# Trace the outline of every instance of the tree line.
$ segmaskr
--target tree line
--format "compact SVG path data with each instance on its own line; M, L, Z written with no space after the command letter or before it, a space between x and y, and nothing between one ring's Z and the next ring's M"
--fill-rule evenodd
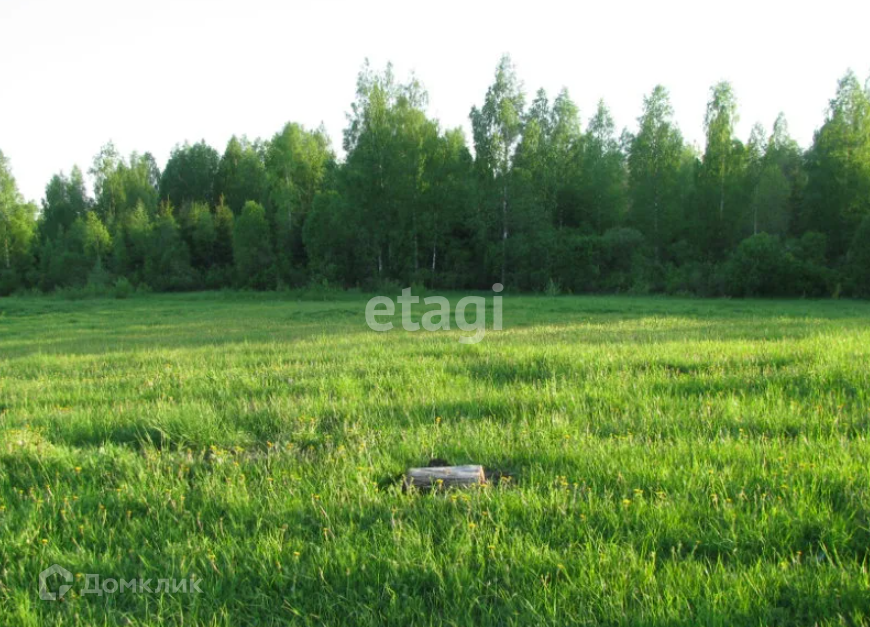
M618 132L607 106L601 101L584 128L578 108L564 88L552 101L542 89L528 96L508 55L499 60L492 85L470 113L473 151L461 129L444 129L426 114L427 92L417 80L398 81L389 65L379 72L364 64L343 135L344 160L338 161L323 127L312 131L291 122L267 141L232 137L222 155L204 142L176 146L162 172L150 153L121 156L111 143L103 147L90 168L94 193L90 196L78 166L50 178L40 208L21 199L6 160L0 152L0 296L26 290L68 290L125 295L134 290L172 291L225 288L276 289L318 285L376 290L412 285L443 289L486 289L497 281L517 290L557 293L619 292L749 296L870 296L870 87L849 70L839 81L825 119L805 152L791 137L782 113L768 129L757 123L745 142L736 137L737 99L729 82L712 86L705 116L706 143L703 152L683 141L665 87L657 86L645 97L635 133Z

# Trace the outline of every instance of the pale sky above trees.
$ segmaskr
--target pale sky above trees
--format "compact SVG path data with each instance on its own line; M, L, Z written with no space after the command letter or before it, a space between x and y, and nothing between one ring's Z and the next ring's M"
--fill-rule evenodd
M102 144L112 139L121 153L151 151L162 168L175 143L204 139L221 152L232 134L268 138L290 120L313 128L324 122L337 153L362 62L367 56L377 68L392 60L400 77L413 70L429 92L429 112L445 127L463 126L470 143L469 109L482 101L501 53L510 52L528 95L543 86L552 97L565 85L579 107L585 125L602 97L611 109L617 128L635 130L645 97L658 82L669 89L676 121L686 139L703 147L705 109L711 86L721 80L732 81L738 104L737 135L745 142L755 121L770 131L778 113L784 110L792 136L805 148L820 125L839 78L851 66L862 79L870 72L870 51L867 41L870 6L865 2L830 1L816 7L790 2L613 2L592 4L560 2L359 2L324 0L301 6L289 2L162 0L144 2L37 0L4 0L0 6L0 56L3 60L3 89L0 96L0 143L25 198L38 202L51 175L77 164L86 172Z

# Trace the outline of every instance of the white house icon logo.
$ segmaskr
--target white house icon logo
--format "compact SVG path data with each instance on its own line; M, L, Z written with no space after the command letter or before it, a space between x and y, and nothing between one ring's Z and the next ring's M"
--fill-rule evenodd
M60 600L71 587L70 583L73 581L73 575L66 569L56 564L39 573L39 596L41 600L54 601ZM58 574L62 576L66 584L60 585L56 593L48 590L47 581L49 577Z

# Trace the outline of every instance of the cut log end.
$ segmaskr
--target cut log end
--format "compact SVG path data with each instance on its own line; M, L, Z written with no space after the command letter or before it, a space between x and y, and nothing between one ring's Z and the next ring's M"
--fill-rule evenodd
M415 487L419 489L425 489L455 487L465 487L485 484L486 480L483 467L479 465L465 465L461 466L442 466L419 468L410 468L406 475L405 482L407 487Z

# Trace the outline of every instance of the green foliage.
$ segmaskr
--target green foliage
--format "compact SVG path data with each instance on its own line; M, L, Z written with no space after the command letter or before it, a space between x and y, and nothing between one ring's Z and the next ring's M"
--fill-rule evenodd
M17 273L10 270L0 269L0 296L7 296L14 293L22 287L22 282Z
M242 287L257 289L271 289L275 287L275 257L271 246L270 231L264 208L258 203L249 200L244 206L242 213L235 221L233 236L233 251L237 284Z
M313 206L316 195L321 191L328 171L335 159L329 147L329 140L323 128L310 132L297 124L289 123L273 137L266 150L265 163L268 192L267 210L275 225L274 234L278 276L281 283L296 286L304 285L307 254L303 241L304 226Z
M83 227L83 247L85 255L96 260L100 260L112 248L111 237L107 229L95 212L89 211L85 216Z
M734 127L738 119L736 97L729 82L720 82L711 88L705 119L706 146L699 174L700 228L696 234L696 242L714 259L722 258L736 241L744 216L745 207L741 194L745 192L743 177L745 151L743 145L734 135Z
M848 265L849 280L851 284L851 291L857 296L865 298L870 297L870 216L866 216L862 221L854 236L849 252Z
M216 247L218 234L215 224L215 219L210 208L207 204L198 202L189 205L183 214L182 223L182 235L191 253L191 262L193 267L204 273L216 263Z
M802 226L806 229L822 232L828 237L828 253L835 260L846 253L861 222L870 212L870 95L860 84L854 73L850 71L839 82L836 96L831 100L827 120L816 134L812 148L807 152L807 166L808 180Z
M488 215L486 221L490 231L497 229L500 248L497 254L501 283L506 283L508 260L508 239L511 231L510 174L515 150L522 136L525 93L509 55L503 55L496 69L494 83L488 88L482 108L473 107L470 114L476 155L476 167L480 180L480 189L483 193ZM537 132L546 132L539 123Z
M17 185L6 157L0 151L0 273L0 296L7 295L20 288L24 287L33 266L32 246L35 241L35 218L36 208L31 204L25 203L18 192Z
M815 297L830 295L835 278L834 274L824 266L825 237L819 234L808 233L801 240L782 242L779 237L761 232L742 241L723 269L725 277L724 293L734 296L776 296L797 295Z
M354 242L358 234L351 212L339 192L331 191L315 195L312 209L303 229L303 239L309 258L309 265L312 277L334 283L339 283L343 280L351 284L362 277L355 272Z
M741 242L729 263L729 294L737 296L773 296L782 294L783 282L788 273L788 262L785 251L777 237L766 233L760 233Z
M646 265L645 240L644 236L639 230L623 227L610 229L601 237L600 260L600 265L604 280L602 285L605 291L612 291L619 292L632 290L644 277L644 270Z
M214 258L216 266L225 268L233 265L233 245L234 215L230 209L226 206L221 197L221 201L215 209L214 220L215 239L214 248Z
M141 202L119 223L114 239L113 260L116 274L128 277L135 285L146 280L146 262L152 253L151 247L152 219Z
M643 113L638 122L640 131L632 137L628 161L631 202L629 222L647 235L656 257L660 258L681 231L685 217L686 205L683 201L687 182L691 184L683 175L684 148L681 134L672 121L673 113L667 90L660 85L655 87L650 96L645 97Z
M174 207L182 207L188 203L201 202L212 204L217 196L215 192L216 180L220 158L216 150L202 141L192 145L187 143L175 147L159 180L159 195L161 200L170 202Z
M104 266L101 258L97 257L94 266L88 275L86 283L86 288L90 290L93 294L102 294L107 293L111 284L111 276Z
M247 201L262 202L266 195L266 174L264 160L264 147L258 142L249 142L246 137L238 138L234 135L229 141L214 175L214 198L220 198L235 214L239 214ZM198 200L207 200L205 197Z
M745 143L736 136L737 101L729 82L712 86L704 122L706 141L702 150L686 144L674 121L668 91L658 84L644 100L636 131L619 134L608 109L601 100L584 128L577 106L563 88L552 102L541 88L530 101L509 55L501 58L482 103L470 110L474 156L461 129L442 129L427 111L428 95L418 79L396 80L391 64L377 72L366 62L359 74L343 142L346 158L338 162L324 131L289 122L268 140L232 136L222 156L205 143L176 145L162 173L150 153L121 156L110 141L91 164L95 196L89 198L81 170L55 174L46 187L41 214L19 197L6 160L0 157L0 294L37 288L84 295L94 269L161 291L241 287L288 290L323 284L353 288L418 285L428 288L487 289L496 281L520 291L546 291L554 284L569 292L691 293L710 296L733 295L868 296L863 245L870 208L870 95L851 71L841 79L824 123L805 153L790 136L782 113L769 131L755 123Z
M596 113L590 120L582 146L578 194L579 214L577 224L589 232L601 233L623 222L626 209L626 177L625 156L615 133L615 125L612 116L603 101L599 101Z
M156 211L158 200L157 184L160 179L160 173L153 156L148 153L141 155L134 152L126 162L109 142L95 158L90 173L94 177L95 197L93 208L102 222L109 228L113 228L116 222L124 219L129 211L142 204L150 214ZM76 198L82 190L77 189L78 182L74 178L69 182L75 189L69 193L71 198ZM86 201L85 208L91 205Z
M338 176L338 186L348 206L356 215L353 223L356 229L354 247L359 270L371 281L394 280L409 284L422 278L431 240L423 228L434 221L431 204L426 202L426 184L437 161L432 153L438 151L438 126L423 112L427 96L418 82L412 79L407 84L396 84L390 65L381 73L374 73L366 64L358 79L357 95L345 134L346 161Z
M753 187L750 199L750 209L753 221L752 233L756 234L763 231L779 235L785 235L796 226L800 201L806 182L806 177L803 171L803 159L797 143L789 136L787 123L783 114L780 114L775 121L772 135L766 143L763 156L756 164L752 164L757 172L753 172L754 178L746 182Z
M125 299L132 295L134 291L133 285L124 277L117 279L114 285L114 297L117 299Z
M553 257L553 276L559 277L559 281L562 287L571 293L584 293L601 291L602 265L602 244L600 236L586 234L574 229L565 228L557 231L555 250Z
M509 55L503 55L496 69L494 83L488 88L483 105L480 109L473 107L470 116L474 133L475 151L481 166L485 172L496 179L502 179L508 175L514 150L521 137L523 125L523 112L525 104L525 96L522 84L517 76L515 67Z
M545 294L549 297L555 297L561 295L561 289L560 285L551 278L548 281L547 286L545 290Z
M76 219L84 216L91 204L86 192L82 172L76 165L68 178L61 173L52 177L46 188L39 228L40 235L43 239L57 239L61 233L69 229Z
M150 231L149 252L145 259L144 280L155 289L163 291L176 291L192 289L198 285L190 261L190 251L183 239L171 205L164 202Z

